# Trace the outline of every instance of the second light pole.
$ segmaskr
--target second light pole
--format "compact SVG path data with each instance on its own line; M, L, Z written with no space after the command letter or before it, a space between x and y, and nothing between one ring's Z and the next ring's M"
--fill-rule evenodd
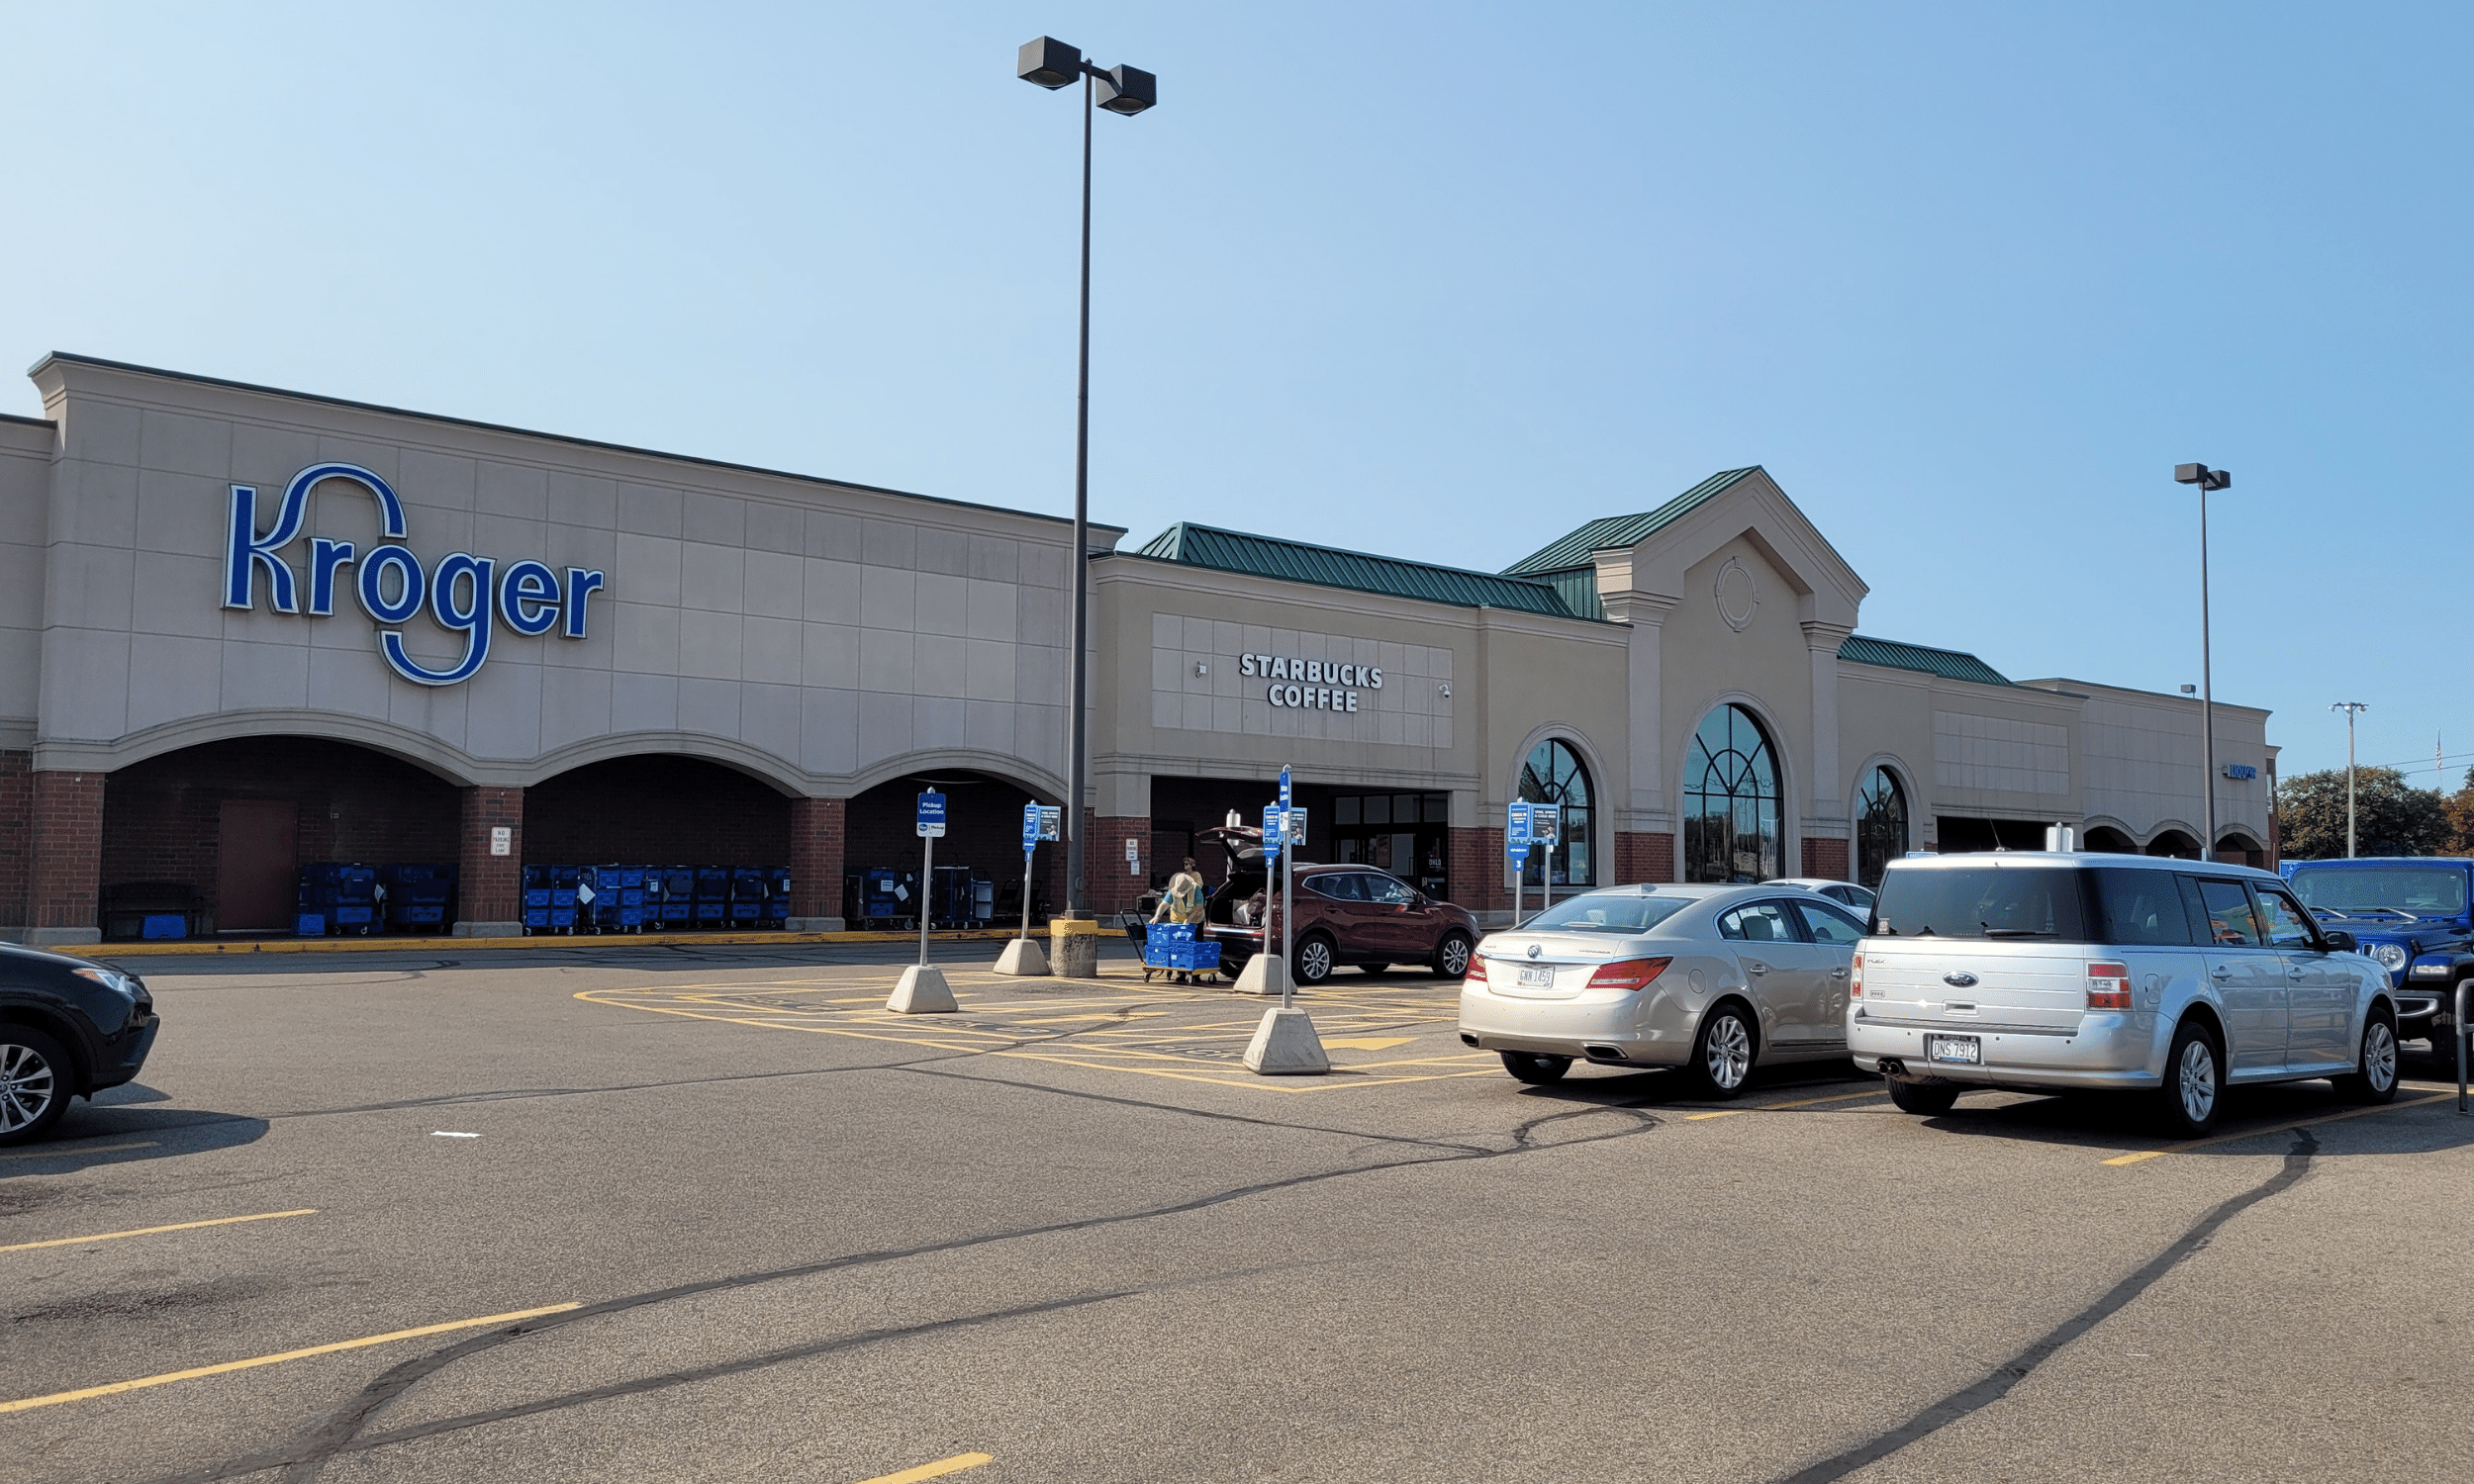
M2206 494L2231 488L2231 472L2196 463L2176 465L2175 482L2197 486L2199 496L2203 661L2202 700L2203 710L2203 810L2205 835L2201 860L2213 863L2217 839L2214 762Z
M1017 76L1053 91L1081 78L1087 84L1083 157L1080 315L1072 605L1069 638L1070 693L1066 739L1069 755L1069 796L1062 821L1067 853L1067 917L1086 916L1086 774L1084 730L1088 688L1086 630L1088 595L1088 466L1093 111L1094 106L1130 117L1156 105L1156 76L1128 65L1103 70L1087 62L1077 48L1045 36L1022 45L1017 55Z

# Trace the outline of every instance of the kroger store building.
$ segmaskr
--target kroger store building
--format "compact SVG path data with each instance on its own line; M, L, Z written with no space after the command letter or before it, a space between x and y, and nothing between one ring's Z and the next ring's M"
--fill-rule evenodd
M43 942L93 941L116 883L185 882L221 931L283 930L302 862L454 862L458 933L516 932L522 863L615 861L788 865L794 929L841 926L846 873L916 864L911 797L931 781L952 798L939 860L1018 881L1021 804L1063 796L1071 524L1050 517L55 354L33 369L46 417L0 423L0 934ZM1286 762L1313 822L1307 857L1370 861L1487 915L1510 906L1501 822L1513 798L1562 801L1566 841L1542 867L1562 884L1791 876L1870 878L1902 851L2035 847L2057 821L2093 848L2196 855L2203 770L2195 701L2073 680L2011 681L1968 654L1856 633L1865 585L1762 469L1726 470L1647 512L1598 518L1497 573L1464 571L1183 523L1128 551L1116 529L1094 528L1091 900L1103 913L1128 907L1185 853L1233 810L1255 818ZM2218 707L2220 853L2262 862L2274 766L2261 710ZM1056 847L1040 849L1038 895L1063 903Z

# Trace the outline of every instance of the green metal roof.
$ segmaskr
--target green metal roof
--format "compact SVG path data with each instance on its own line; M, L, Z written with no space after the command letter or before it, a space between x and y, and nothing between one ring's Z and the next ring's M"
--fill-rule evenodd
M1760 470L1759 465L1719 472L1655 510L1638 514L1604 517L1587 523L1502 571L1505 576L1524 577L1587 566L1592 551L1632 546L1704 504L1745 477Z
M1854 635L1842 643L1839 658L1858 663L1925 673L1945 678L2007 688L2015 684L1973 655L1965 652Z
M1140 555L1204 568L1473 607L1489 606L1563 617L1576 616L1548 583L1426 564L1179 521L1140 547Z

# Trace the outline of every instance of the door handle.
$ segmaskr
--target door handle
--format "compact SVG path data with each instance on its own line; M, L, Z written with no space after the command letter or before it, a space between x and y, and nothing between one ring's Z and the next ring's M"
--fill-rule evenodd
M2288 966L2286 972L2289 978L2298 980L2305 977L2305 971L2298 966Z
M1756 961L1746 961L1746 968L1749 973L1755 974L1761 974L1768 972L1768 966Z
M2221 966L2212 970L2212 977L2221 982L2228 980L2233 976L2231 968Z
M1850 968L1842 966L1833 970L1830 974L1834 978L1847 978L1850 974Z

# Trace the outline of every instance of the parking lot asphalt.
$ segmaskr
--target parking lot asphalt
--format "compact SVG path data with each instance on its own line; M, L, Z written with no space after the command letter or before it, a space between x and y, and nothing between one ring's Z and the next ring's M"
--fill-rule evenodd
M1263 1005L1218 989L1148 982L1113 957L1098 981L1007 980L980 971L994 945L943 948L963 1010L940 1018L883 1012L903 953L877 948L587 949L421 958L144 961L166 1025L143 1082L73 1110L58 1143L0 1152L0 1478L12 1480L1930 1480L2464 1478L2456 1411L2474 1319L2442 1235L2474 1224L2474 1124L2429 1080L2366 1113L2319 1083L2236 1092L2220 1138L2174 1147L2123 1101L1972 1094L1945 1118L1906 1118L1845 1063L1764 1071L1740 1103L1697 1103L1671 1074L1583 1067L1556 1086L1521 1085L1452 1035L1456 987L1419 974L1342 975L1305 997L1336 1065L1329 1078L1255 1078L1237 1061Z

